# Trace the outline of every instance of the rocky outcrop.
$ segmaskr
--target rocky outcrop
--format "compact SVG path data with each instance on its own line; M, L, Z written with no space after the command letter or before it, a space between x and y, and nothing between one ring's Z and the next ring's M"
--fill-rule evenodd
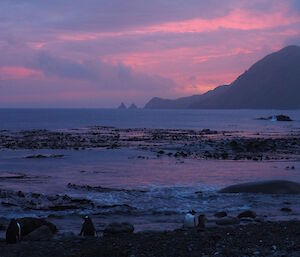
M126 105L122 102L118 108L119 109L127 109Z
M133 103L127 108L130 109L138 109L138 107Z
M256 213L254 211L248 210L246 211L245 211L239 214L238 217L239 219L246 218L250 218L255 219L256 217Z
M17 223L18 221L21 227L21 234L22 238L28 235L37 229L43 226L44 227L46 226L51 232L53 234L57 232L57 229L55 225L49 222L44 219L29 217L25 217L27 218L23 218L17 219Z
M274 194L300 194L300 183L290 181L280 180L275 180L271 181L266 181L247 183L240 184L234 185L224 188L219 191L221 193L253 193Z
M274 115L276 116L262 117L256 119L259 120L265 120L280 121L289 121L287 122L293 121L289 116L285 115Z

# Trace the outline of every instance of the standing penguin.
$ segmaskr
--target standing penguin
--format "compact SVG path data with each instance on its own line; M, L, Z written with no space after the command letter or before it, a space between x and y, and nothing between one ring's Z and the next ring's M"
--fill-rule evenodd
M184 228L191 228L196 227L196 220L195 216L196 212L193 210L190 211L185 215L184 220Z
M96 233L95 228L91 219L89 216L86 216L85 215L84 220L80 234L80 236L94 236L92 237L96 236Z
M9 244L14 244L21 240L21 226L19 222L17 220L13 219L12 219L8 226L7 230L6 231L6 242Z
M199 230L201 230L205 229L206 218L204 214L200 214L198 217L198 223L197 228L198 226Z

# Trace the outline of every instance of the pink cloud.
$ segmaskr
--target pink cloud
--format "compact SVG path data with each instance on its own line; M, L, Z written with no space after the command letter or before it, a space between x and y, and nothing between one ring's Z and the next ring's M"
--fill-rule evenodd
M42 77L43 75L43 73L37 70L32 69L24 67L10 66L3 66L5 67L0 67L0 78L3 80L18 80L30 78L35 77Z
M287 4L281 3L279 8L269 13L257 13L238 8L233 10L225 16L214 18L199 18L189 19L182 21L168 22L146 26L140 26L133 28L129 28L126 30L111 32L95 32L91 33L81 32L75 32L59 34L57 39L64 41L80 41L97 40L105 38L109 38L127 36L147 35L155 33L197 33L217 31L221 29L250 30L260 30L274 28L281 26L285 26L300 22L300 16L296 13L291 13Z
M0 61L1 102L5 101L30 103L31 101L41 105L45 103L60 102L62 107L67 102L91 106L93 101L93 106L109 106L109 101L115 105L126 99L142 104L153 96L174 97L205 92L221 84L228 84L255 62L266 55L281 48L292 42L300 42L300 12L294 9L291 1L256 0L194 1L190 4L184 1L174 1L158 0L142 3L137 0L127 9L127 5L120 8L121 0L113 0L109 8L93 1L87 1L83 7L81 1L74 1L73 6L66 9L59 15L55 4L42 1L38 4L26 5L28 13L33 14L29 20L24 8L19 8L17 15L14 6L8 3L10 14L0 2L0 13L6 17L0 25L0 50L2 54ZM52 0L66 8L64 0ZM16 15L26 22L21 24L17 22ZM92 3L97 3L98 10Z
M220 18L210 19L196 19L188 20L180 22L173 22L165 23L146 28L143 32L148 32L155 33L159 32L168 33L198 33L210 31L218 30L222 28L228 29L247 30L256 30L267 29L276 27L289 25L295 23L300 22L300 16L295 14L290 14L285 6L283 6L283 9L275 12L262 14L257 15L246 10L236 9L231 12L226 16ZM142 33L143 31L142 29L141 31L137 31L137 33Z

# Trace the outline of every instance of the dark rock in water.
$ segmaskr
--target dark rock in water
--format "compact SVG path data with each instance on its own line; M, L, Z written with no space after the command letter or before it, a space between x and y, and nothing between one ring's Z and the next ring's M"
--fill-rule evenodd
M30 155L25 157L25 158L30 159L38 159L53 158L61 158L65 156L61 154L52 154L48 155L38 154L36 155Z
M277 115L276 117L277 121L292 121L292 120L289 116L283 115Z
M280 209L280 211L285 212L292 212L292 209L285 207L284 207Z
M276 116L262 117L255 119L258 120L269 120L284 121L293 121L289 116L285 115L274 115Z
M221 212L217 212L213 215L218 218L222 218L227 216L227 212L223 211L219 211Z
M222 193L253 193L274 194L300 194L300 183L290 181L280 180L274 180L270 181L267 181L255 182L239 184L230 186L220 190L219 192Z
M48 241L52 238L54 233L52 231L49 226L45 225L43 225L41 226L30 233L23 238L22 240L27 241Z
M26 217L26 218L17 219L17 222L19 222L21 226L21 234L23 238L35 230L41 227L42 226L48 226L51 231L53 234L57 232L57 229L55 225L49 222L44 219L34 218L30 217Z
M4 180L13 179L13 180L18 179L24 179L29 178L28 176L24 174L20 174L6 173L1 172L0 176L0 180Z
M40 154L36 155L33 155L27 156L24 158L31 159L35 159L48 158L44 155Z
M7 202L2 201L1 204L2 205L8 207L14 207L19 205L13 203Z
M126 105L122 102L118 108L119 109L127 109Z
M219 225L232 225L239 224L239 219L235 217L226 216L226 217L221 218L217 220L216 219L216 224Z
M103 235L107 235L124 234L132 234L134 231L134 226L132 224L128 223L116 223L116 222L108 225L105 229L103 233L105 234Z
M255 219L256 217L256 213L254 211L248 210L246 211L245 211L239 214L238 217L239 219L246 218L250 218Z
M128 189L110 188L109 188L98 186L81 185L71 184L73 183L68 183L68 188L71 188L77 190L85 190L89 191L104 192L102 193L109 192L122 192L130 194L131 193L143 193L148 192L144 190Z

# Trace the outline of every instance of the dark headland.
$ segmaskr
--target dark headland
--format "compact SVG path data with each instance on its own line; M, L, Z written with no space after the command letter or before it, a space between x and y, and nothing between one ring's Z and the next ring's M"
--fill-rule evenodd
M150 100L144 107L148 109L300 109L300 46L288 46L263 58L252 66L229 85L225 85L217 87L215 89L201 95L197 95L179 98L174 100L164 99L156 97Z

